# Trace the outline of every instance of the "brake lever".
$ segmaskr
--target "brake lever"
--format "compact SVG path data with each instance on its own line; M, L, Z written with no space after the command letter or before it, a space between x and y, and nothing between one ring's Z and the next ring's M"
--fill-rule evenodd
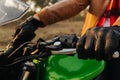
M57 41L56 43L55 41L53 45L46 46L46 48L51 50L51 54L75 54L76 52L76 48L63 48L61 42Z
M76 49L75 48L71 48L69 49L64 49L57 51L51 51L53 55L56 54L54 55L59 54L76 54Z

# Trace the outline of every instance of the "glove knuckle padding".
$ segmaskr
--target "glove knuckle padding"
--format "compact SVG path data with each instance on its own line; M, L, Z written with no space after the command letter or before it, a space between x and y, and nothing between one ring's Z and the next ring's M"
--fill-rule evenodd
M84 47L87 55L88 57L88 58L92 59L96 56L95 51L95 49L96 41L98 37L98 31L99 33L98 29L99 30L98 26L97 28L93 28L89 29L87 33L86 34L86 38L85 47ZM97 54L97 56L98 56L98 55Z
M95 49L94 50L96 59L101 59L102 57L103 52L104 54L104 43L105 43L103 38L99 37L96 41L95 45Z
M21 44L27 41L31 41L35 36L35 32L34 34L35 28L32 26L24 25L24 26L17 36L16 36L14 40L14 44L18 44L16 43Z
M13 38L20 33L21 29L21 27L19 25L15 32L13 36Z
M87 55L89 58L93 58L94 54L93 55L94 47L94 39L92 37L88 37L90 38L87 38L85 45L85 47L84 47Z
M79 39L76 46L78 47L76 47L77 51L79 60L80 58L85 59L87 59L87 57L84 47L85 42L86 38L85 34L84 36Z
M94 54L92 54L94 49L94 39L95 39L93 34L91 35L90 36L91 32L92 31L88 31L86 35L87 36L86 39L84 47L86 53L89 58L93 58Z
M105 42L105 38L107 31L105 28L99 28L99 29L96 34L98 34L94 37L96 38L95 45L95 49L94 50L95 54L95 58L98 60L99 60L103 59L104 49Z

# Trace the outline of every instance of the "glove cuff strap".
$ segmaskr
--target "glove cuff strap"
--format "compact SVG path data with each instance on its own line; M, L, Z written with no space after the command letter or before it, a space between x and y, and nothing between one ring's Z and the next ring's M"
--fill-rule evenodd
M43 22L36 19L31 16L32 17L27 18L27 22L29 22L33 24L35 28L42 27L44 27L45 26Z

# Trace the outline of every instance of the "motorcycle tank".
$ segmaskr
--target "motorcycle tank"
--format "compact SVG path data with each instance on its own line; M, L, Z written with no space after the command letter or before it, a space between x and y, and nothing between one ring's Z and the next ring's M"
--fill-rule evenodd
M43 76L39 79L44 78L41 80L91 80L93 79L102 72L104 68L105 62L103 61L89 60L91 59L87 60L78 59L77 55L73 56L63 55L54 55L50 57L43 67L45 67L39 70L43 70L40 72L44 71L44 73L40 74L42 73L38 74Z

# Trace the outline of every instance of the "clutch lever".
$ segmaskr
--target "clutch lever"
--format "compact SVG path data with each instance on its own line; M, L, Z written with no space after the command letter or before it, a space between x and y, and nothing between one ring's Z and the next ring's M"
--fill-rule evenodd
M61 42L57 41L56 43L55 41L53 45L46 46L46 48L50 49L52 54L75 54L76 52L76 48L63 48Z
M52 51L52 54L56 54L54 55L59 54L76 54L76 49L75 48L71 48L69 49L64 49L57 51Z

